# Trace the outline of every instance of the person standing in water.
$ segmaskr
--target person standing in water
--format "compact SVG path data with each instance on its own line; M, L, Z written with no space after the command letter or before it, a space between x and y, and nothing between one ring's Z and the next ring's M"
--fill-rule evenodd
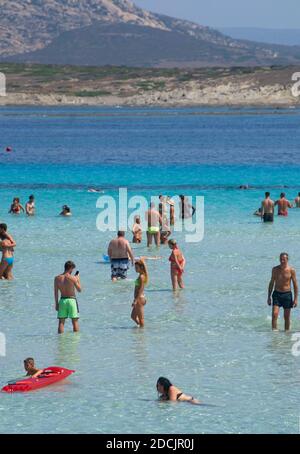
M117 238L110 241L108 248L107 254L110 258L111 266L111 278L113 282L117 281L119 279L126 279L129 266L129 257L134 266L134 258L132 250L128 240L126 240L124 231L118 231Z
M299 192L297 197L295 198L294 203L295 201L295 206L296 208L300 208L300 192Z
M0 265L0 279L13 280L13 272L12 274L14 259L14 248L16 247L16 243L12 236L7 233L7 224L0 224L0 241L1 239L0 248L2 251L2 257Z
M266 192L265 194L265 198L262 202L261 205L261 219L265 222L274 222L274 208L275 204L273 200L270 197L270 192Z
M184 287L184 285L182 277L184 270L186 262L184 257L182 253L178 247L177 242L172 239L168 241L169 248L172 250L171 256L170 254L169 260L171 263L171 277L173 289L175 292L178 288L178 285L182 290Z
M155 204L151 202L150 207L145 214L145 218L148 224L147 233L147 247L151 247L153 238L154 237L155 242L156 246L160 246L160 227L162 223L162 218L160 214L155 208Z
M169 206L170 226L174 226L175 222L175 205L173 200L168 196L166 202Z
M19 215L22 210L24 214L25 210L23 206L21 205L20 200L19 198L14 198L11 206L9 212L9 214L12 214Z
M30 195L29 200L26 204L25 207L25 209L27 216L34 216L35 214L35 199L33 195Z
M132 229L133 237L132 243L140 244L142 241L142 232L141 221L140 216L135 216L134 222L135 220L135 222Z
M292 208L292 204L286 199L286 197L285 193L281 193L280 198L280 199L275 202L275 206L278 206L278 216L288 216L288 208Z
M55 277L54 285L55 308L58 313L57 317L59 321L58 328L58 333L60 334L64 333L65 320L69 317L72 321L73 329L74 333L79 331L79 309L76 297L76 291L81 292L82 290L78 271L74 277L72 273L77 266L71 261L65 262L64 273L63 273ZM61 294L59 299L59 293Z
M132 306L131 318L139 327L144 328L144 306L146 305L146 301L145 297L144 292L145 287L148 282L148 273L146 265L143 259L135 261L135 269L139 276L135 282L134 299Z
M202 403L191 396L184 394L181 390L172 384L167 378L163 377L159 377L157 381L156 388L159 395L159 400L163 401L184 402L188 402L192 404L196 404L198 405Z
M189 203L189 198L183 195L181 195L179 196L180 200L180 204L179 202L180 208L180 217L182 220L190 218L193 216L196 210L196 208ZM192 209L192 213L191 211Z
M285 252L280 254L280 265L273 268L268 290L268 304L270 307L272 303L271 296L273 301L272 316L272 329L278 331L277 322L280 308L283 307L284 311L285 328L286 332L290 330L290 317L291 309L297 307L298 303L298 287L295 269L288 264L289 256ZM294 299L291 289L291 282L293 283L294 295Z

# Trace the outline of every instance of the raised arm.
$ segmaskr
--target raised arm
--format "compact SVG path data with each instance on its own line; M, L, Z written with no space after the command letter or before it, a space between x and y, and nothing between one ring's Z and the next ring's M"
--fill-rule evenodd
M292 269L292 279L294 290L294 307L297 307L298 303L298 285L296 275L296 273L294 269Z
M11 244L10 247L16 247L17 244L16 243L12 236L7 232L6 232L2 235L9 241L10 241Z
M80 294L82 291L81 283L80 280L80 276L78 275L73 277L72 278L73 282L76 289Z
M269 284L268 293L268 305L271 305L271 297L273 290L275 282L275 270L273 267L272 272L272 274L271 279Z

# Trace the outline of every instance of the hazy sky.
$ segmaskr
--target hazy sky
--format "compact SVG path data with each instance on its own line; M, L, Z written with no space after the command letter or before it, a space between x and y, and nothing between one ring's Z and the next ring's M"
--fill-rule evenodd
M249 1L243 0L132 0L136 5L151 11L165 14L176 17L189 19L204 25L221 27L228 26L242 27L245 26L271 28L300 28L300 0L253 0Z

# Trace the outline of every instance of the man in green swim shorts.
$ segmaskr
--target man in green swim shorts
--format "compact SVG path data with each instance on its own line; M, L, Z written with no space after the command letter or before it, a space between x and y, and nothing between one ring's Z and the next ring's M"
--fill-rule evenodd
M147 232L147 245L148 247L152 245L152 240L154 236L154 238L156 246L160 246L160 227L162 224L162 218L160 214L155 208L155 204L151 202L149 210L146 211L145 218L146 220L148 225Z
M75 291L82 292L79 274L78 271L74 277L72 274L76 266L72 261L65 262L65 269L64 273L55 277L54 285L55 303L55 308L58 313L59 324L58 325L58 333L60 334L64 333L64 328L66 318L71 318L74 332L79 332L79 310ZM59 298L59 293L61 294L60 299Z

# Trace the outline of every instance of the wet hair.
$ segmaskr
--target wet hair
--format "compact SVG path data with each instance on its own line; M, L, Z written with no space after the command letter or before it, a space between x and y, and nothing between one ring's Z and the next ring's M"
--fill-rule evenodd
M284 198L286 194L283 192L280 194L280 198Z
M30 195L29 198L29 200L33 200L34 199L34 195Z
M163 377L159 377L159 379L157 381L156 388L158 388L158 385L162 386L165 394L168 394L170 387L173 386L172 384L167 378Z
M75 263L71 261L67 261L64 266L66 272L67 271L71 269L75 269L76 267Z
M35 362L33 358L31 357L29 357L25 359L24 362L25 365L29 365L33 367L35 366Z
M288 257L286 258L289 259L289 254L285 252L283 252L280 254L280 258L284 256Z
M300 197L300 192L298 192L298 196Z
M125 237L125 231L118 231L118 232L117 236L120 237Z
M168 245L173 247L177 246L177 244L176 240L172 239L171 238L168 242Z
M4 230L6 233L7 229L7 224L3 223L1 223L0 226L0 230Z
M69 205L64 205L63 208L64 211L69 212L71 211L69 207L67 206Z
M142 273L145 277L145 284L147 284L149 279L147 267L145 261L142 259L140 259L135 261L135 265L138 265L141 270L141 275Z
M270 192L266 192L265 195L266 197L270 197Z
M15 202L20 203L20 199L17 197L13 199L13 204Z

